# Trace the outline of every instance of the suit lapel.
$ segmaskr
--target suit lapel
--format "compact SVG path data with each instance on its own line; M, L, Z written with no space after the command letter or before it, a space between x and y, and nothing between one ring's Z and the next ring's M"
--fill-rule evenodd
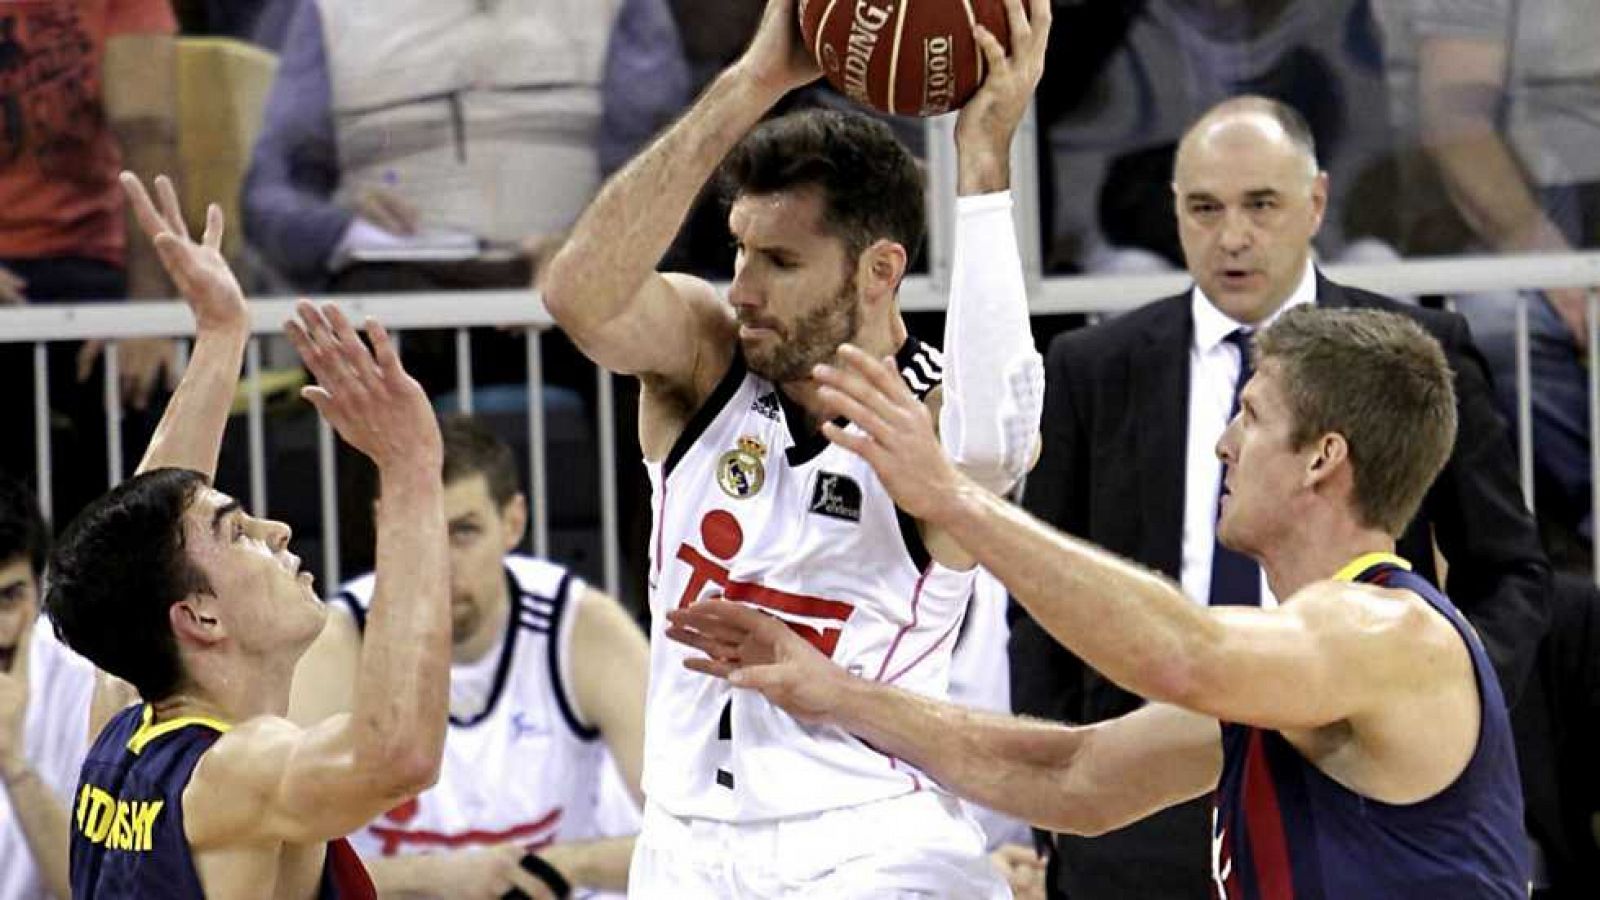
M1140 477L1142 560L1175 577L1181 567L1182 529L1184 498L1186 465L1190 343L1193 326L1188 294L1165 300L1162 315L1156 316L1143 335L1143 342L1131 359L1131 402L1140 420L1136 438Z
M1341 286L1327 279L1318 268L1315 273L1316 283L1316 291L1315 302L1318 307L1327 308L1346 308L1351 306L1350 299Z

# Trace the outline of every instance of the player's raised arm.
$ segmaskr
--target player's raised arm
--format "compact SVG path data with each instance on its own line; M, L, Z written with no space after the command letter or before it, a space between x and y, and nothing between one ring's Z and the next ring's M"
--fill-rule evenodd
M438 773L446 727L450 638L445 525L442 507L442 445L434 414L420 386L403 370L386 331L374 321L366 326L374 351L369 354L349 321L332 305L319 310L303 301L288 334L319 383L304 393L344 439L376 463L384 499L377 520L377 584L362 647L353 711L303 731L282 719L262 716L221 737L199 766L185 800L186 829L197 850L262 841L308 843L341 836L432 784Z
M794 0L769 0L757 33L739 61L718 77L683 118L608 182L577 223L565 245L539 279L544 302L562 329L596 362L615 372L680 380L708 364L704 355L715 348L725 354L731 344L732 316L708 284L696 278L658 275L655 270L694 202L722 159L785 93L816 78L819 71L799 40Z
M220 252L224 223L220 207L208 205L205 231L199 243L190 237L173 183L165 176L158 176L154 184L160 208L137 177L125 171L120 179L138 223L155 246L156 254L195 317L196 341L186 370L161 419L137 471L168 467L190 469L213 478L250 328L249 313L241 288Z
M1043 364L1032 337L1026 286L1014 225L1009 166L1011 142L1042 74L1051 18L1049 0L1031 0L1026 14L1022 0L1005 0L1012 44L1008 52L986 28L975 24L975 38L989 69L981 88L960 112L956 128L958 190L950 298L944 338L945 366L938 423L941 441L959 468L991 491L1005 492L1017 483L1036 457L1044 388Z

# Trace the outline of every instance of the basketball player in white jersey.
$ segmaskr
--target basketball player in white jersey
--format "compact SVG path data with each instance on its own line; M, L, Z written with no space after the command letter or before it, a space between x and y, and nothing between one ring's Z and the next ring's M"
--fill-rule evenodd
M639 822L635 799L641 769L648 653L644 636L615 600L554 563L515 553L527 527L527 499L519 489L512 450L484 425L468 417L449 417L442 422L444 507L449 534L452 634L450 721L440 776L436 785L350 835L380 894L494 900L518 888L528 895L593 897L592 890L623 891ZM346 583L332 599L328 627L297 668L293 715L311 722L348 708L361 631L375 582L370 574Z
M869 466L823 439L812 369L848 339L899 359L903 379L939 413L946 448L960 466L994 490L1006 490L1026 471L1036 447L1043 370L1033 346L1008 194L1010 142L1041 72L1050 13L1048 0L1008 0L1011 55L986 31L977 31L991 74L959 117L956 252L944 355L908 334L895 298L923 230L922 185L915 163L881 123L860 116L810 112L755 125L783 95L819 73L799 38L794 0L770 0L752 44L680 121L606 185L544 274L543 298L558 323L598 364L641 381L640 441L654 493L650 570L653 633L644 779L645 821L629 877L632 897L995 897L1009 894L983 855L981 834L955 801L915 769L837 729L806 727L763 699L682 669L688 651L661 638L665 612L716 593L769 611L849 670L938 697L946 692L951 647L973 586L972 563L953 542L898 512ZM728 223L739 251L727 299L702 280L653 270L719 161L733 198Z
M97 677L94 667L58 642L48 621L39 619L39 597L50 534L28 489L8 478L0 478L0 898L7 900L41 900L52 896L63 900L70 895L67 868L68 822L67 809L88 744L91 708L98 705L108 712L128 696L125 685L113 679Z

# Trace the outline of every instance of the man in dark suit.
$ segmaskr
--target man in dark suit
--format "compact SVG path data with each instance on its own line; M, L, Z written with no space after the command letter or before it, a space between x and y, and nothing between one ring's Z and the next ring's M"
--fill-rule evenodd
M1242 97L1215 106L1188 131L1178 149L1173 186L1180 238L1195 287L1099 325L1058 336L1048 350L1042 457L1027 483L1024 504L1040 519L1178 579L1194 602L1273 602L1255 563L1215 543L1215 523L1222 472L1213 448L1237 406L1237 389L1248 376L1250 336L1287 307L1301 303L1394 310L1412 315L1441 342L1456 374L1460 427L1453 453L1397 550L1436 582L1435 542L1448 565L1447 591L1480 631L1510 702L1514 702L1548 622L1549 569L1517 485L1510 437L1495 408L1484 362L1459 316L1412 307L1328 280L1315 269L1309 248L1326 206L1328 179L1318 168L1310 131L1295 110L1266 98ZM1209 879L1209 798L1202 798L1100 838L1054 837L1051 864L1051 896L1071 900L1208 900L1216 895ZM1016 712L1086 724L1121 715L1143 703L1082 664L1019 610L1011 638L1012 696Z

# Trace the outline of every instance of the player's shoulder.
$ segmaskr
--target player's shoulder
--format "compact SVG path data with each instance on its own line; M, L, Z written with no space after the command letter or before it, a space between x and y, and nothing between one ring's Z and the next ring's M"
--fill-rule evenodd
M1390 645L1408 652L1423 652L1431 646L1460 643L1456 630L1441 611L1416 591L1403 585L1386 585L1338 580L1312 582L1298 592L1285 606L1315 631L1329 637L1341 637L1377 645Z
M340 585L337 591L326 599L330 603L352 607L359 607L359 611L363 612L369 608L375 589L377 577L374 571L349 580Z
M304 730L284 717L263 715L242 722L222 733L199 758L183 794L183 803L186 835L194 848L198 850L225 844L249 829L268 799L280 785L291 758L304 736Z
M503 559L504 566L511 576L518 590L524 594L541 598L558 599L575 576L564 566L549 560L521 554L508 554Z

